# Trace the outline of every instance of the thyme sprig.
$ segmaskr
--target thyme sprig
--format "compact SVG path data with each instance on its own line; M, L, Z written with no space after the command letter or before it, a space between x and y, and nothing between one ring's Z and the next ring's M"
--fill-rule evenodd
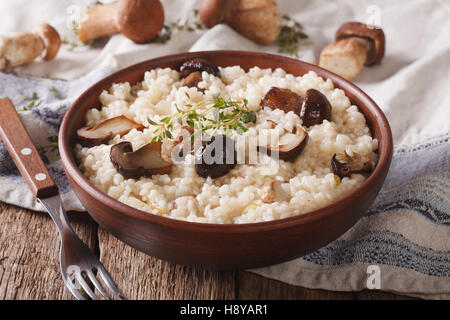
M26 105L16 111L21 112L31 110L31 109L40 105L42 101L39 98L38 94L35 92L33 92L31 98L29 98L29 102Z
M246 124L251 123L256 123L256 112L248 109L248 100L234 101L215 95L212 100L207 101L194 105L188 104L182 109L176 106L177 113L173 115L164 117L158 121L148 118L149 124L156 127L153 132L154 136L152 142L162 141L167 138L172 139L173 137L172 131L175 123L182 125L187 125L195 130L191 137L192 142L199 133L203 134L209 131L211 138L220 129L224 129L227 134L234 130L240 134L249 130Z
M283 21L280 34L277 41L279 46L278 52L288 54L292 56L298 57L298 52L302 46L306 46L312 44L312 42L309 38L307 34L303 30L303 26L300 22L296 21L287 15L282 15Z

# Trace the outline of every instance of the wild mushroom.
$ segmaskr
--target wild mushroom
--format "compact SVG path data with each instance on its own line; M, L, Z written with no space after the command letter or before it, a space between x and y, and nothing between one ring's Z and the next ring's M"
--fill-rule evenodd
M369 173L372 169L372 163L369 157L358 154L354 152L350 155L346 151L344 152L335 154L332 156L331 165L334 173L341 178L346 177L350 177L351 174L356 173Z
M77 130L78 140L83 146L90 147L106 143L112 138L117 135L121 136L126 134L133 129L142 130L146 127L133 121L129 119L122 115L117 117L112 118L105 120L93 127L84 127Z
M261 101L260 104L261 107L268 107L272 109L280 109L286 112L292 111L296 114L299 114L303 103L303 98L294 92L289 89L284 89L276 87L272 87L265 95Z
M0 70L12 68L19 66L28 64L32 62L40 56L46 61L54 59L58 52L61 45L61 40L59 34L53 27L45 23L40 25L39 25L30 33L18 33L7 36L0 36Z
M197 87L198 83L202 81L202 75L200 71L197 71L190 73L188 76L183 79L183 81L182 85L190 88L193 87Z
M226 0L203 0L200 5L199 10L200 19L203 25L207 28L211 28L220 23L224 22L246 37L247 37L259 44L266 45L270 44L278 38L281 28L281 17L276 0L236 0L232 1Z
M276 145L270 144L270 143L266 146L258 146L257 149L259 152L264 153L272 157L291 162L295 160L301 153L306 145L308 139L308 135L307 131L303 128L299 126L295 126L293 132L285 131L283 135L280 136Z
M282 202L291 200L290 199L290 195L284 190L282 186L284 182L279 180L270 180L264 184L263 189L262 201L265 203Z
M337 31L335 37L335 42L330 44L323 49L321 53L319 65L324 68L336 73L341 76L349 80L355 78L361 71L363 65L370 66L380 63L385 53L385 36L383 30L380 28L358 22L349 22L342 25Z
M331 121L331 105L328 100L326 96L319 91L315 89L308 89L304 100L301 108L300 117L303 121L303 125L309 127L313 125L320 124L325 120Z
M196 72L200 72L205 71L215 76L219 76L220 73L218 67L212 63L205 59L199 58L194 58L183 63L180 68L180 74L181 78L184 78L190 75L191 73Z
M237 160L235 149L235 141L224 135L216 135L209 141L195 152L195 168L198 175L204 178L210 177L214 179L225 175L236 166Z
M164 24L164 10L162 4L157 0L120 0L111 4L102 4L96 5L88 9L85 14L79 25L78 34L80 41L86 42L117 33L121 33L128 38L136 43L146 43L152 40L158 35Z
M198 83L202 80L202 72L204 71L208 73L218 77L220 76L220 72L217 66L205 59L200 58L196 58L187 61L182 64L180 68L180 74L181 78L184 78L183 82L183 86L192 87L197 87Z
M110 152L110 157L111 161L118 172L128 179L133 178L137 179L142 176L150 176L158 174L166 174L170 173L172 164L161 157L161 142L152 142L133 152L132 143L125 141L112 146Z

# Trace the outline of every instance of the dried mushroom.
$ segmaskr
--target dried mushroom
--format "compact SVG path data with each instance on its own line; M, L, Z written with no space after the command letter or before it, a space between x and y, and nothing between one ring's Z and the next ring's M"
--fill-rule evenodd
M111 161L118 172L128 179L131 178L138 178L142 176L150 176L158 174L166 174L170 173L172 164L161 157L161 142L152 142L133 152L132 143L125 141L112 146L110 152L110 157Z
M209 141L195 152L195 168L198 175L204 178L210 177L213 178L217 178L225 175L236 166L237 160L235 149L235 141L224 135L216 135Z
M112 138L117 135L121 136L127 133L133 129L142 130L146 127L133 121L129 119L122 115L122 116L115 117L104 121L100 123L93 127L84 127L77 130L77 134L79 142L84 146L89 147L95 146L106 143Z
M294 161L301 153L306 145L308 138L308 134L306 130L300 126L296 126L292 132L285 132L279 139L277 145L270 144L266 146L258 146L258 151L266 154L272 157L280 159L286 161ZM277 126L275 122L271 121L275 126Z
M292 111L296 114L300 113L303 102L303 98L294 92L289 89L284 89L276 87L272 87L265 95L260 104L261 107L268 107L272 109L280 109L287 113L287 112Z
M346 152L334 154L331 161L331 165L334 173L341 178L345 177L349 177L355 173L367 173L371 172L372 168L372 163L369 157L358 154L354 152L350 155Z
M315 125L320 124L325 120L331 121L331 105L325 95L319 91L315 89L307 89L306 96L301 108L300 117L302 120L304 125L308 127Z

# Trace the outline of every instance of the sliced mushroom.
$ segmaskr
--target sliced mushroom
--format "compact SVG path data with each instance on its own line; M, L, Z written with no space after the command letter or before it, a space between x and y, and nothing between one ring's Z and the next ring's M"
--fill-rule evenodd
M283 181L277 180L271 180L266 183L263 187L263 192L262 201L265 203L281 202L290 200L290 197L288 193L282 188Z
M295 160L301 153L306 145L308 138L308 134L306 130L300 126L296 126L292 132L286 132L280 137L277 145L258 146L258 151L266 154L272 157L291 162Z
M200 58L196 58L187 61L183 63L183 64L180 68L180 74L181 78L185 78L194 72L199 72L206 71L206 72L215 76L219 76L219 70L217 66L207 60Z
M133 152L132 145L130 142L124 141L112 146L110 152L110 157L111 161L118 172L128 179L131 178L138 178L142 176L150 176L158 174L166 174L170 173L172 164L161 157L161 142L152 142Z
M262 107L268 107L272 109L280 109L286 112L292 111L297 114L299 114L303 103L303 98L294 92L288 89L284 89L276 87L272 87L265 95L263 99L261 100L260 105Z
M182 85L190 88L193 87L197 87L198 83L202 81L202 75L200 71L196 71L191 73L186 77L184 79Z
M319 91L314 89L307 90L305 99L301 108L300 117L303 121L303 125L309 127L313 125L320 124L325 120L331 121L331 105L328 100L326 96Z
M225 175L236 166L237 159L234 140L224 135L216 135L209 141L195 152L195 168L198 175L204 178L210 177L213 178L217 178Z
M331 162L332 168L335 174L341 178L346 177L350 177L351 174L356 173L367 173L371 172L372 168L372 163L369 157L358 154L354 152L350 155L346 152L342 152L333 155Z
M146 127L133 121L129 119L122 115L122 116L115 117L104 121L100 123L93 127L84 127L77 130L78 139L80 143L84 146L89 147L96 146L107 142L116 135L122 135L126 134L133 129L142 130Z

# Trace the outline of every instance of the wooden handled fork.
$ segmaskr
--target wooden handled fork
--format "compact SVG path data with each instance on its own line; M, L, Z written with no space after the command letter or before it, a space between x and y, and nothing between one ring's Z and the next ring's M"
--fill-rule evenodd
M57 226L61 240L61 257L60 264L62 276L66 286L77 299L85 300L86 298L77 287L81 287L90 299L99 299L92 288L97 289L105 299L117 298L124 299L106 270L99 260L75 233L69 223L62 204L58 189L52 178L47 170L31 140L12 102L7 98L2 98L0 102L0 136L19 170L34 195L46 209ZM112 295L108 293L97 278L97 273Z

